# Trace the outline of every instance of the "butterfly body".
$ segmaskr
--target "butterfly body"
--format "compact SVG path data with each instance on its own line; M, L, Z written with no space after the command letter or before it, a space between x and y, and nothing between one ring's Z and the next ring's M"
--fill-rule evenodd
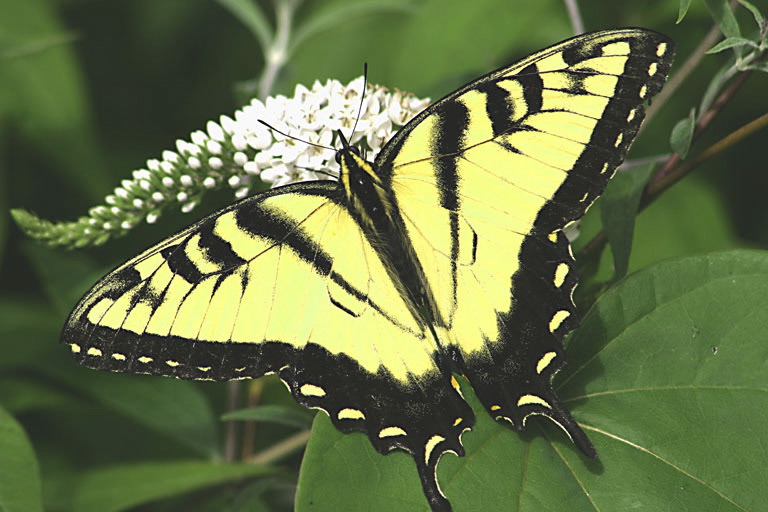
M429 326L433 321L433 312L429 307L430 302L427 296L428 285L424 280L424 274L418 264L396 211L391 193L382 183L373 163L364 161L356 147L348 145L342 134L338 134L344 145L337 155L341 171L339 183L343 189L347 208L376 251L394 284L405 298L414 317Z
M341 169L339 182L320 181L288 185L245 199L205 218L123 264L100 281L73 310L62 335L81 364L101 369L173 376L188 379L229 380L277 373L299 403L326 411L339 431L363 431L379 453L401 448L414 456L424 492L434 511L451 510L435 476L442 453L465 454L459 436L474 425L475 415L462 397L454 375L466 376L489 415L519 431L532 413L546 416L559 425L586 456L596 457L596 449L553 391L552 378L565 364L564 336L578 324L572 293L578 281L569 243L561 229L584 214L623 160L643 118L642 104L662 87L674 53L668 38L641 28L596 32L571 39L475 80L428 107L391 139L370 163L339 134L343 144L336 157Z

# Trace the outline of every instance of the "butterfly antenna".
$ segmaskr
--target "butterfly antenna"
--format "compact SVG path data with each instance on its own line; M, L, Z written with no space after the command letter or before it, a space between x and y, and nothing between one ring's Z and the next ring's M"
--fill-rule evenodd
M308 145L333 151L336 151L335 148L314 143L308 141L288 134L276 128L263 120L259 119L258 122L264 125L268 128L288 138L304 143Z
M352 130L350 134L350 141L354 135L355 130L361 115L363 103L365 97L365 93L367 88L367 74L368 68L367 61L364 65L364 75L363 73L364 83L363 88L361 92L361 98L355 123Z
M327 177L335 179L338 179L338 175L324 170L318 169L307 168L307 167L296 166L296 168L317 174L326 176Z

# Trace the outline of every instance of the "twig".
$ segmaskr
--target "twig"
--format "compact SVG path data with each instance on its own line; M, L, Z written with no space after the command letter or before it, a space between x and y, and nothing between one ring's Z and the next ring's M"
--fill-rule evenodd
M678 176L680 169L688 166L680 166L681 158L677 153L673 153L664 165L654 175L647 185L640 203L640 211L657 197L664 190L680 179L682 175ZM715 118L741 87L752 73L751 69L740 73L718 97L710 109L698 119L692 137L692 143L707 129ZM670 178L673 174L677 178Z
M662 167L654 176L646 186L638 208L638 212L643 210L665 190L678 181L685 175L689 173L702 162L701 158L713 148L709 148L689 164L680 166L681 159L677 153L673 153ZM748 70L740 73L718 97L709 110L699 118L695 127L692 141L698 138L703 131L709 127L714 119L724 106L735 94L752 72ZM599 254L603 249L607 241L604 231L600 231L597 235L590 240L579 252L579 258L588 258ZM752 133L740 131L756 122L756 120L733 133ZM729 147L736 141L732 141L725 147Z
M269 464L286 456L306 445L309 439L311 430L304 430L279 442L248 459L247 463L254 464Z
M768 125L768 112L731 133L708 148L694 159L686 162L676 168L661 179L654 183L650 183L646 190L643 198L645 205L641 203L641 207L646 206L658 197L662 192L670 187L701 164L762 128Z
M668 81L658 95L654 98L653 102L646 111L646 116L643 126L647 125L650 121L676 91L680 86L690 75L706 55L706 53L715 43L721 35L720 29L717 25L713 25L710 30L691 54Z

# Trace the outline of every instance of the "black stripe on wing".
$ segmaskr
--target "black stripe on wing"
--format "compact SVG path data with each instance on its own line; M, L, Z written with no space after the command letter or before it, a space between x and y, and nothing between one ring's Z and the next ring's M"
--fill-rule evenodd
M543 236L563 227L570 221L578 219L604 190L608 182L624 159L643 121L645 114L642 104L659 92L664 84L674 56L672 42L660 35L650 33L643 37L632 37L625 40L631 47L624 73L619 76L615 92L593 132L590 141L564 183L539 214L533 231ZM662 44L666 46L666 53L657 57L657 50ZM654 63L657 67L655 74L649 77L648 69Z

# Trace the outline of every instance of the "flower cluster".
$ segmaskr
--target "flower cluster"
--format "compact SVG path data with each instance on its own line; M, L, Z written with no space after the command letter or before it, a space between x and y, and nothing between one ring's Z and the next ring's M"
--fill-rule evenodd
M180 204L183 212L189 212L196 206L205 191L225 187L234 189L236 198L246 197L260 181L275 186L312 179L324 179L338 171L332 147L338 146L335 133L340 130L351 143L362 147L373 157L394 133L430 102L399 91L390 92L383 87L369 84L361 101L364 84L362 76L345 85L336 80L314 83L310 89L298 84L292 97L280 95L268 98L264 103L256 99L230 117L221 115L219 123L209 121L205 130L192 133L189 141L177 140L176 151L164 151L161 159L148 159L146 168L137 170L107 197L104 205L91 208L87 215L72 223L51 223L22 210L15 210L13 214L18 224L31 236L55 246L78 247L103 244L111 237L123 234L143 221L154 223L169 204ZM276 129L269 129L262 121Z

